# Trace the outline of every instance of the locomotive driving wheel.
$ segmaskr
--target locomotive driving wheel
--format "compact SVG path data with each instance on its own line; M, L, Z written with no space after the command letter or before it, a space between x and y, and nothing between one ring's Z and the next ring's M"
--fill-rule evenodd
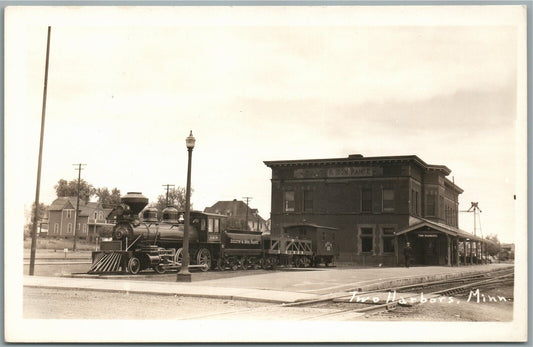
M174 256L173 260L181 266L183 258L183 248L178 248L175 253Z
M138 274L139 273L141 268L141 264L140 260L136 257L131 257L128 262L127 268L130 273L134 275Z
M208 271L211 267L211 255L209 250L205 248L202 248L198 251L197 256L197 264L200 265L204 265L201 268L202 271Z

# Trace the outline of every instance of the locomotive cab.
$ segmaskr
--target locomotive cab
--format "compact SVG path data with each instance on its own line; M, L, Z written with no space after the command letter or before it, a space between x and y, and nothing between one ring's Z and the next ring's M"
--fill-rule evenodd
M198 231L199 237L199 242L216 243L220 243L221 239L221 232L225 225L225 220L227 217L223 215L209 213L196 211L190 211L190 217L191 225Z

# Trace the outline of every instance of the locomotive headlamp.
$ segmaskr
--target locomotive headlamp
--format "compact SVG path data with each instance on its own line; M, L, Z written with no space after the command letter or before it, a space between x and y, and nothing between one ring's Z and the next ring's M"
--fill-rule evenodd
M190 132L190 134L186 139L186 147L189 149L193 149L195 145L195 139L192 133L192 129Z

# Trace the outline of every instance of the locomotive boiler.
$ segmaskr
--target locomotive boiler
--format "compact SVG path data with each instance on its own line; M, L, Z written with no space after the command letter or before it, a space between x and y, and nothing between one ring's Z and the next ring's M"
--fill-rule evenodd
M280 265L302 267L315 266L322 262L327 266L332 263L337 250L334 233L336 229L303 223L286 227L280 236L263 235L259 232L226 229L226 216L222 215L190 210L189 243L190 267L206 271L210 269L227 270L266 268L271 270ZM136 274L145 269L151 268L158 273L181 267L184 229L184 214L169 206L163 210L161 221L157 215L157 209L148 207L148 199L140 193L130 192L121 198L121 204L112 211L108 218L113 219L115 223L112 234L112 241L103 241L100 246L100 251L93 252L93 262L89 273L124 272Z

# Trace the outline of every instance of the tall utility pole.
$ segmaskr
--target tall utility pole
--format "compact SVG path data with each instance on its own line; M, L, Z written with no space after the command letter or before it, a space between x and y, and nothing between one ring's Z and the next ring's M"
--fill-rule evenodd
M246 223L245 221L246 232L249 228L248 227L248 216L249 204L249 200L253 199L251 198L253 197L244 197L242 198L246 200L246 207L247 205L246 212Z
M81 171L82 170L84 169L81 167L87 165L85 164L79 163L77 164L72 164L75 166L79 166L74 170L78 170L78 174L77 193L77 198L76 209L74 217L73 242L73 252L76 251L76 237L77 225L79 209L80 191Z
M51 28L49 25L47 36L47 46L46 55L45 72L43 92L43 100L41 124L40 135L40 141L38 161L38 165L36 185L35 204L35 212L33 217L33 221L31 237L32 237L31 244L30 262L29 275L32 276L34 275L34 271L36 247L36 241L37 225L39 206L40 185L41 173L42 153L44 133L47 90L49 59L50 40L51 32Z
M169 193L170 187L174 188L176 186L174 185L170 184L166 184L161 186L166 187L166 207L167 207L171 206L169 204Z

